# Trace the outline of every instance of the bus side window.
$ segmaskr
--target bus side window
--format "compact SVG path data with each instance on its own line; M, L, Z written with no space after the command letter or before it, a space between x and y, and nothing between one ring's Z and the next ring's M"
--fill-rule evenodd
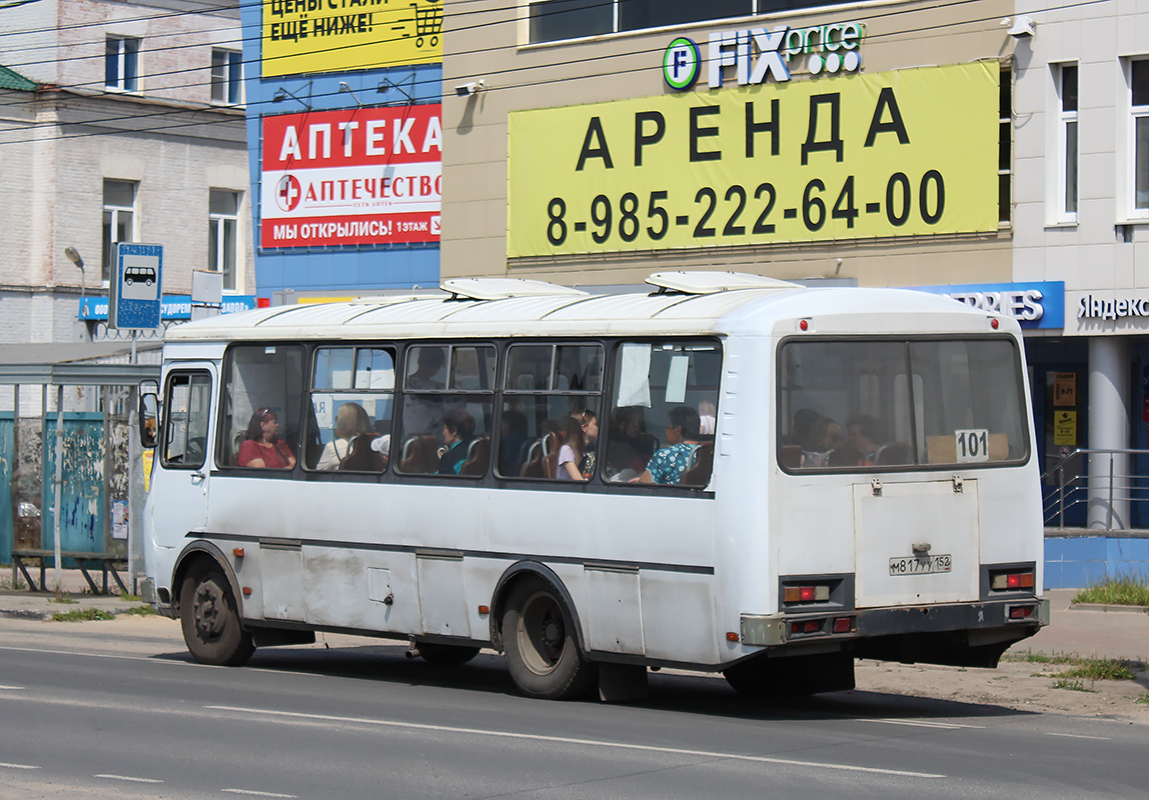
M566 446L572 464L585 481L592 478L596 470L598 441L585 433L594 426L583 424L583 420L597 419L600 415L603 362L603 349L600 344L572 343L568 344L515 344L508 347L503 387L502 423L497 442L497 474L503 478L570 480L572 475L564 468L560 474L560 455Z
M301 410L305 388L303 378L304 350L299 345L246 344L230 348L225 357L222 382L223 412L217 434L221 455L216 461L220 467L237 467L238 453L247 435L254 414L259 408L274 411L278 424L277 437L293 457L297 457L303 444Z
M394 406L395 362L393 347L358 347L318 348L315 353L312 375L308 446L304 458L306 468L327 471L379 473L385 470L390 460L392 418Z
M615 351L614 365L615 389L606 435L605 477L612 482L651 483L701 487L709 483L717 421L718 390L721 372L721 348L717 342L702 340L669 340L654 342L623 342Z

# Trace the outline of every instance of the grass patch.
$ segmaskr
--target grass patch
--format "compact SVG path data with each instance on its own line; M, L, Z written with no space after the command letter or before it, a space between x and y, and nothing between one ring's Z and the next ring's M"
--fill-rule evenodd
M1149 705L1149 692L1145 692L1139 697L1135 701L1136 703L1141 704Z
M23 580L18 577L14 579L9 576L0 576L0 590L5 590L24 591L28 589L27 585Z
M1057 674L1058 678L1082 678L1092 680L1134 680L1134 673L1124 661L1113 659L1087 659L1080 664Z
M1054 683L1052 688L1057 689L1062 689L1081 692L1096 693L1094 689L1085 687L1083 681L1079 680L1071 680L1063 679Z
M1075 604L1081 603L1111 605L1149 606L1149 579L1132 577L1110 579L1082 590L1070 601Z
M157 613L151 606L141 605L123 611L122 613L127 615L148 616L157 615Z
M71 598L66 595L60 594L55 597L48 600L49 603L64 604L78 604L79 601Z
M50 621L65 622L114 620L114 615L106 611L90 607L88 608L72 610L67 612L56 612L52 614Z
M119 599L123 601L132 602L142 602L142 597L125 591L119 594Z

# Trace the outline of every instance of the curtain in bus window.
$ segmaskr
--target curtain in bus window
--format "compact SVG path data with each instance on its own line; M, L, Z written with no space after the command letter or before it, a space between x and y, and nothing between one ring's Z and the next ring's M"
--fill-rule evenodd
M718 390L721 372L721 351L718 343L703 341L647 342L624 343L619 346L615 363L615 392L605 433L607 441L604 474L610 481L700 486L709 484L717 422Z
M1027 451L1018 356L1013 341L1006 339L911 342L910 351L914 372L922 377L921 396L924 462L931 464L965 464L1022 459Z
M480 477L486 473L490 462L494 380L496 355L494 347L481 345L421 346L408 347L398 459L398 471L409 474L435 474L453 476Z
M589 480L596 472L598 439L596 434L601 408L601 390L603 374L603 348L596 344L525 344L508 347L507 366L503 384L502 424L497 443L499 477L568 480ZM567 461L573 466L569 470L563 466Z
M306 469L380 473L388 467L391 451L391 427L394 403L394 350L381 347L320 347L315 352L310 404L309 433L304 461Z
M245 440L260 429L259 416L274 415L278 426L276 434L276 462L297 457L301 443L301 403L303 392L303 347L295 345L260 345L238 345L229 350L225 360L223 391L224 401L222 420L219 427L221 464L225 466L237 466L239 451Z

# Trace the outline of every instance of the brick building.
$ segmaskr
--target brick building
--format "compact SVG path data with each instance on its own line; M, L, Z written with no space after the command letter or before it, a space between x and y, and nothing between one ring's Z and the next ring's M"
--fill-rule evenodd
M80 295L107 295L109 267L115 241L135 241L165 245L163 294L188 294L193 270L222 271L225 295L254 292L243 103L243 67L238 5L205 11L201 4L173 1L113 3L82 0L53 0L1 10L0 73L0 150L5 168L0 173L0 211L7 226L6 245L0 263L0 341L12 343L66 341L110 336L98 313L87 313L87 324L77 324ZM73 247L83 261L82 271L64 253Z

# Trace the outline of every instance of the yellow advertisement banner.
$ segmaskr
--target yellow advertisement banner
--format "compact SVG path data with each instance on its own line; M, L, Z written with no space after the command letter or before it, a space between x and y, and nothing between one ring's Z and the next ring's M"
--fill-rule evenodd
M682 93L605 103L515 112L509 118L508 256L514 257L995 231L998 223L998 63L984 62L726 89Z
M442 59L441 35L443 20L442 0L409 0L402 2L387 0L264 0L262 6L262 77L440 63Z

